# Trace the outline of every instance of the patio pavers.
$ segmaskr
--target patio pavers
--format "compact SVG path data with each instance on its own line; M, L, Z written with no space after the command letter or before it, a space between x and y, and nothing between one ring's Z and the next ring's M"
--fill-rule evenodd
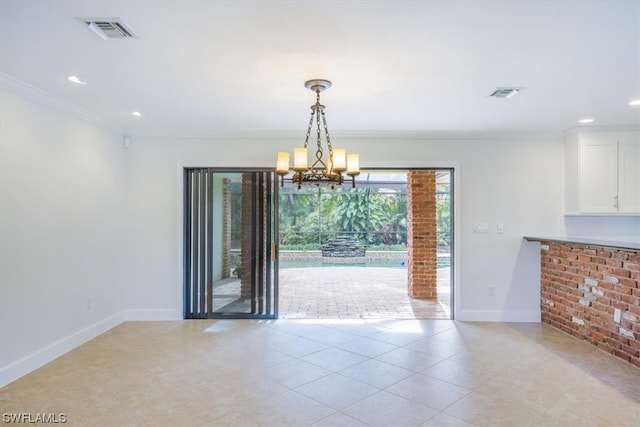
M438 269L438 299L413 299L407 295L407 270L403 268L388 268L340 266L330 267L285 268L279 270L279 317L287 319L312 319L333 318L356 319L450 319L450 305L449 268Z

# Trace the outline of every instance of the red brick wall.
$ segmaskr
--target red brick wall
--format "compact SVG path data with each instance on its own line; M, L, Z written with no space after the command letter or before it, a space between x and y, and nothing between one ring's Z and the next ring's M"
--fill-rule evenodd
M436 247L437 243L436 224L436 171L422 170L415 170L408 173L407 213L408 233L407 239L408 261L408 278L409 296L416 298L437 298L437 254Z
M589 342L603 350L640 367L640 251L625 250L586 245L542 242L541 261L541 302L542 322L548 324ZM613 319L618 309L620 317L619 323Z

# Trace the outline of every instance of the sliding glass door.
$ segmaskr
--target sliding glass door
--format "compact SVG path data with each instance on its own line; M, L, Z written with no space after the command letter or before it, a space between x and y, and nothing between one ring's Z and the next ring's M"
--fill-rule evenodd
M278 311L276 247L274 237L277 232L277 182L270 171L255 170L243 171L212 168L185 168L184 233L184 272L184 317L188 319L221 318L276 318Z

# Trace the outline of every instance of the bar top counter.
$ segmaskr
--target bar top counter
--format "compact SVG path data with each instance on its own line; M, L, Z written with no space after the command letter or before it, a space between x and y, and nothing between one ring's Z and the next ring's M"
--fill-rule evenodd
M555 242L559 243L588 245L593 246L608 247L629 250L640 250L640 242L636 242L612 240L603 240L578 237L550 237L528 236L524 236L523 238L528 241L549 242Z

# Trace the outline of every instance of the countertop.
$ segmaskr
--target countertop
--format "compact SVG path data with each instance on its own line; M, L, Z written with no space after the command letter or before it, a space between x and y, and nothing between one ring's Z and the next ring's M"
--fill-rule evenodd
M577 237L540 237L524 236L523 238L528 241L545 241L563 243L571 243L595 246L616 248L630 250L640 250L640 242L634 242L611 240L605 240Z

